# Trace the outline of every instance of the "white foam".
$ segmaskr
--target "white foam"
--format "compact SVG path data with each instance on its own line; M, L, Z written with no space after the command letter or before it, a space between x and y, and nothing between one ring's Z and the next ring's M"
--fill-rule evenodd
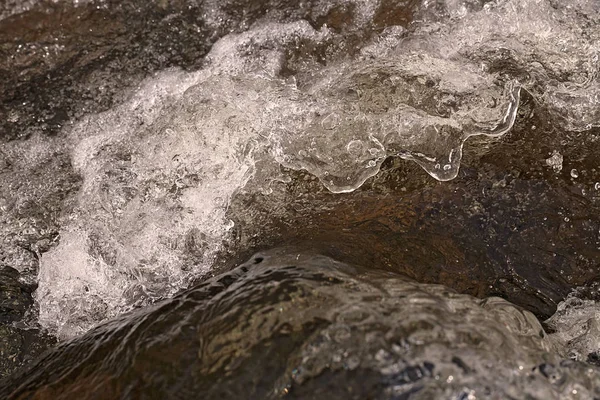
M589 355L598 356L599 349L598 345L600 338L600 306L596 301L580 299L575 291L562 302L558 305L556 313L552 317L546 321L546 324L551 327L554 332L551 336L558 343L564 347L566 354L563 356L579 361L587 361Z
M267 137L277 107L276 96L288 89L284 82L271 82L268 69L245 66L240 45L245 37L232 35L216 47L210 58L213 64L201 72L189 73L175 70L163 72L145 81L126 103L107 112L89 116L75 126L70 133L73 164L84 180L77 198L77 206L61 230L60 245L42 256L36 297L40 305L40 323L62 338L68 338L88 329L96 323L138 305L173 294L192 279L207 272L232 229L232 222L224 217L232 195L246 184L253 175L255 153L269 144ZM281 28L281 35L267 40L291 40L304 31L315 34L305 23L295 23ZM261 59L267 67L278 55L270 53ZM266 40L263 27L256 30L256 41ZM223 49L233 52L228 57ZM277 118L285 118L282 112Z
M451 17L445 26L437 22L417 24L411 32L400 29L388 29L364 48L357 59L331 59L326 66L304 60L302 84L280 75L288 53L302 42L323 45L335 35L326 26L317 31L304 21L285 23L263 22L244 33L227 35L212 47L206 68L198 72L165 71L146 80L127 102L105 113L87 116L69 134L73 164L84 179L75 210L64 223L59 246L42 256L37 299L40 305L40 322L63 338L73 336L107 317L173 293L196 277L207 272L233 231L225 211L237 190L262 191L280 174L280 165L310 171L332 192L352 192L377 172L387 156L397 156L416 161L434 178L445 181L458 175L464 140L473 135L503 136L515 121L521 87L529 89L551 112L560 113L567 129L580 130L598 123L597 110L588 114L597 98L593 58L599 32L585 33L569 18L574 10L551 7L545 0L490 2L474 11L455 1L449 3ZM489 70L503 47L510 53L514 63L528 73L518 78ZM552 77L567 73L585 78L580 81L559 82ZM373 16L374 10L366 1L361 16ZM577 101L558 103L565 91Z

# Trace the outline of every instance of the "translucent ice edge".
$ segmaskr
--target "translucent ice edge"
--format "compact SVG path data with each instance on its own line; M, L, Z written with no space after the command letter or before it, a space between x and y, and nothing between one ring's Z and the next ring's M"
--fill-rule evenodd
M458 175L465 140L474 135L501 137L514 126L522 87L515 81L502 88L505 78L489 68L493 63L516 65L532 78L520 80L526 89L533 92L550 113L565 119L561 127L578 132L599 125L597 70L598 32L567 8L548 1L508 1L488 2L486 6L442 23L426 22L406 35L404 29L382 34L373 44L363 43L363 57L329 64L299 61L291 67L311 77L299 85L281 77L287 52L305 42L325 50L335 33L324 26L318 31L305 21L258 24L242 34L229 34L216 43L207 57L207 68L196 73L168 72L149 80L127 104L84 120L71 133L72 161L84 181L73 212L62 226L59 246L42 256L37 299L40 304L40 323L67 338L78 334L101 321L157 298L169 296L196 276L208 272L232 229L225 210L237 190L258 191L280 178L280 165L315 175L332 193L352 192L377 173L387 156L413 160L435 179L448 182ZM439 97L450 97L457 101L444 114L434 110ZM582 0L580 5L592 19L597 13L593 3Z
M431 176L439 181L449 181L456 178L459 172L463 151L464 144L468 138L475 136L485 136L495 138L501 137L511 130L515 122L519 106L522 87L517 83L512 83L509 100L504 117L498 123L494 128L490 129L476 126L477 131L470 133L465 132L464 137L456 147L451 149L447 156L443 159L439 159L434 157L429 157L421 153L408 151L400 152L394 155L403 159L413 161L419 165Z

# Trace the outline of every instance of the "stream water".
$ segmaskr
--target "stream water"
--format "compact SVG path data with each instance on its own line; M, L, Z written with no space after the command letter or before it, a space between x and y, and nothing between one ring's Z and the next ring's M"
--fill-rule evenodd
M0 263L17 271L20 283L34 290L31 308L12 327L41 330L60 341L59 347L0 384L0 392L10 398L103 398L309 398L470 399L481 398L600 399L598 279L600 272L600 5L597 0L562 2L551 0L442 0L218 1L8 1L0 9Z

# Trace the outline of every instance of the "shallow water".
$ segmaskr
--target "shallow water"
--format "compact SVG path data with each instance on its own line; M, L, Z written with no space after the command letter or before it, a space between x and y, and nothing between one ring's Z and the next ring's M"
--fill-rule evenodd
M556 367L564 359L596 361L595 292L600 256L600 162L599 9L595 0L564 4L553 1L451 1L390 3L374 1L317 1L291 5L284 2L39 2L0 10L1 91L2 143L0 154L1 261L21 272L21 280L36 286L35 306L21 324L40 326L63 340L75 338L102 322L173 295L245 261L256 250L287 245L358 266L367 281L356 293L369 292L382 278L386 293L405 290L402 282L424 289L435 283L478 298L501 297L531 312L542 322L559 310L543 327L553 333L552 348L533 347L525 376L513 380L515 355L496 353L492 344L471 357L475 364L492 357L508 375L460 381L479 396L526 398L524 383L547 351ZM372 364L373 348L360 357L356 368L318 372L325 378L331 371L342 386L362 367L375 371L373 396L400 397ZM593 396L596 372L593 367L587 380L531 388L533 397ZM432 394L463 397L445 375ZM440 310L451 307L452 298L437 293ZM566 361L567 376L588 366ZM474 322L449 320L441 325L460 324L475 330ZM326 383L316 378L310 391L326 390ZM281 393L270 383L256 388ZM366 347L364 334L353 345ZM442 359L464 339L457 338ZM354 296L342 291L341 304ZM293 343L309 343L308 333ZM389 312L400 306L390 299Z
M502 299L493 297L482 300L456 293L442 286L421 284L387 273L368 272L326 257L283 249L258 254L234 270L171 299L94 329L84 336L62 345L38 361L27 375L14 375L11 384L0 391L7 398L67 399L72 398L193 398L199 394L211 398L318 398L325 395L337 399L525 398L553 399L566 398L598 398L600 370L593 365L560 359L565 350L560 341L546 334L535 317Z

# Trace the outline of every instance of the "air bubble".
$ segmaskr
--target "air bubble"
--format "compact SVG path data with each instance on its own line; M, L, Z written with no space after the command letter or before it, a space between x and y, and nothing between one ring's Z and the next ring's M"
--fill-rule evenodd
M346 148L348 152L349 153L357 157L361 155L363 152L363 143L359 140L351 140L353 141L349 142Z
M338 115L334 113L328 115L321 121L321 125L324 129L328 130L332 130L336 128L340 123L340 119Z
M224 230L226 231L230 231L235 225L234 221L232 220L228 220L223 226Z

